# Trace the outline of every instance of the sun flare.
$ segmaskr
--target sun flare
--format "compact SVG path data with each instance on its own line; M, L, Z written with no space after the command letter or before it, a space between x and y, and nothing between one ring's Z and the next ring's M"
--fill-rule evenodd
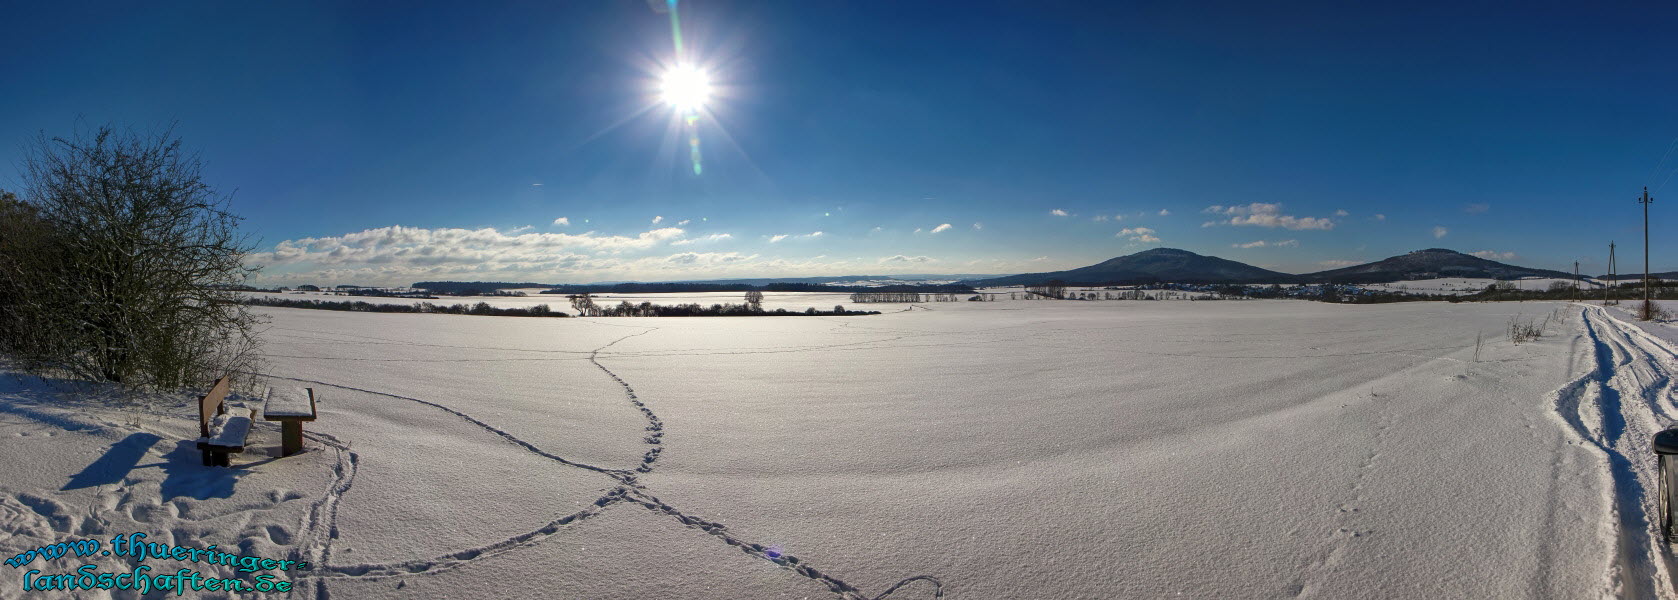
M683 112L693 112L702 109L710 97L711 88L708 75L702 70L691 66L681 65L668 70L663 76L660 87L663 101Z

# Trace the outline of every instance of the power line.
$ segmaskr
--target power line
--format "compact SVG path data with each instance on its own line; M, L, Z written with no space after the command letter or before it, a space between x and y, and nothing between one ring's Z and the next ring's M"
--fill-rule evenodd
M1662 157L1652 169L1646 177L1646 184L1650 183L1659 171L1661 167L1672 154L1675 148L1678 148L1678 137L1675 137L1668 147Z

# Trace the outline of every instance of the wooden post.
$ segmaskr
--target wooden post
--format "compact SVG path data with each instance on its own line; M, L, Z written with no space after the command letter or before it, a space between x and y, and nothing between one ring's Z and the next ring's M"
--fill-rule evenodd
M301 421L293 420L286 420L281 422L282 434L282 456L290 456L302 451L302 425Z

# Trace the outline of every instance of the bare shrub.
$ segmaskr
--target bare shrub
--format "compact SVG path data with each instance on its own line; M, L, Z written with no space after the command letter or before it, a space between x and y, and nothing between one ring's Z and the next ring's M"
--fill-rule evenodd
M25 145L22 198L3 209L8 235L18 223L27 234L0 247L0 312L8 315L0 325L0 349L32 372L114 382L127 389L171 389L204 384L226 373L254 370L257 319L233 291L256 270L243 265L251 247L237 231L238 218L227 210L228 197L219 195L201 179L199 159L183 150L181 142L170 133L139 135L104 128L66 138L39 135Z
M1508 336L1512 343L1518 344L1539 339L1543 334L1544 325L1537 322L1535 318L1524 318L1519 314L1510 318L1508 325ZM1548 320L1547 316L1546 325Z
M1663 308L1652 300L1646 300L1639 305L1639 320L1649 321L1653 320L1664 321L1671 320L1673 317L1671 313Z

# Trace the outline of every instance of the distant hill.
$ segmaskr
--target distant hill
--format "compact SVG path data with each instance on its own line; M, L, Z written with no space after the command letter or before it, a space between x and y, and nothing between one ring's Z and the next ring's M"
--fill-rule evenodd
M1640 271L1631 273L1621 273L1616 276L1620 283L1641 282L1643 275ZM1660 272L1650 273L1651 278L1660 279L1665 281L1678 280L1678 271L1670 271L1668 272ZM1604 274L1593 278L1600 280L1605 280L1610 279L1608 275Z
M1000 286L1037 284L1057 279L1069 284L1091 285L1132 284L1158 282L1197 283L1286 283L1294 281L1296 276L1268 270L1221 258L1201 255L1181 249L1159 248L1111 259L1094 265L1063 271L1015 275L968 281L975 286Z
M1507 279L1526 277L1571 278L1572 274L1554 270L1520 267L1440 248L1420 250L1366 264L1299 275L1273 271L1234 261L1173 248L1156 248L1071 270L1001 276L952 274L844 275L836 276L692 280L672 282L602 282L589 285L491 282L418 282L412 287L427 289L437 293L456 293L460 290L474 289L486 292L497 289L542 287L600 292L622 287L624 291L652 291L665 288L669 291L723 291L792 286L830 286L836 288L922 289L958 283L979 287L1040 284L1055 279L1073 285L1120 285L1163 282L1198 284L1231 283L1381 283L1445 277ZM1678 279L1678 272L1656 273L1656 277L1668 280ZM1640 280L1642 274L1621 274L1622 281Z
M1446 249L1432 248L1420 250L1370 263L1296 276L1303 282L1357 283L1382 283L1408 280L1450 277L1502 279L1535 277L1571 278L1573 274L1553 270L1526 268L1493 261Z

